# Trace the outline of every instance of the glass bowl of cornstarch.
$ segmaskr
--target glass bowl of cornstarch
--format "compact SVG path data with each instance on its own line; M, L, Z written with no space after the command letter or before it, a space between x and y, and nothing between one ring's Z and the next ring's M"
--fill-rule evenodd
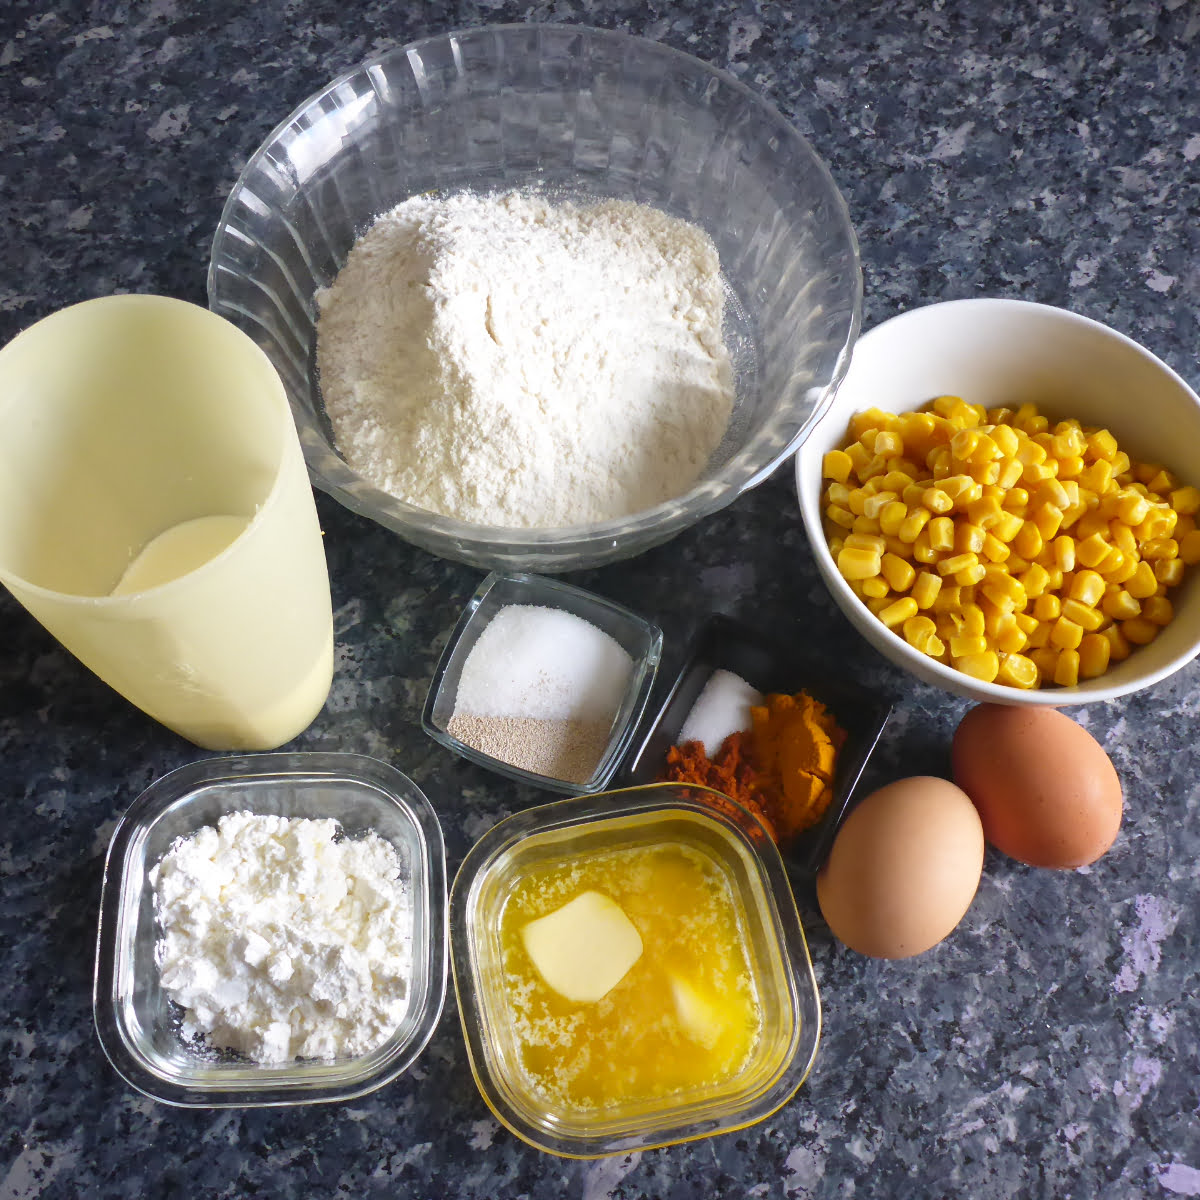
M278 753L204 759L167 773L143 792L116 825L105 862L95 971L94 1014L99 1041L113 1066L126 1082L155 1100L184 1108L275 1107L351 1100L378 1089L408 1069L429 1042L442 1010L446 989L445 860L440 824L429 802L412 781L390 765L360 755L328 752Z
M249 161L226 203L213 244L208 283L210 307L247 331L271 358L287 389L313 483L346 505L439 556L493 569L559 572L626 558L658 544L732 502L790 457L829 406L859 330L862 287L857 245L845 203L814 148L765 100L726 73L654 41L574 26L525 24L469 29L390 50L337 78L284 120Z

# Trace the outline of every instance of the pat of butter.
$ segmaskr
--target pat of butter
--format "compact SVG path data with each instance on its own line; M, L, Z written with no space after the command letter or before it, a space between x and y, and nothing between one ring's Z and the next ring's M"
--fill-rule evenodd
M717 1004L700 993L693 985L678 976L671 975L671 987L677 1017L685 1032L694 1040L707 1049L711 1049L726 1028L726 1019Z
M587 1003L600 1000L621 981L643 952L642 938L623 910L609 896L590 890L582 893L560 908L525 925L522 931L524 945L536 969L550 987L568 1000Z

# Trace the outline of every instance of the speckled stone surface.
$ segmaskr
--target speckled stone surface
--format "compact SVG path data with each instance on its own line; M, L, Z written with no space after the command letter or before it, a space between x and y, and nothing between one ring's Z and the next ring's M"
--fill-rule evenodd
M153 724L76 665L6 594L0 597L0 1197L591 1197L1076 1197L1199 1196L1200 865L1200 668L1193 665L1141 695L1072 712L1110 751L1125 784L1128 815L1115 849L1089 871L1039 873L989 851L981 890L960 929L936 951L903 963L867 962L835 944L809 896L800 896L825 1009L825 1033L813 1074L794 1100L759 1126L695 1144L586 1164L558 1160L525 1147L496 1123L475 1091L453 1005L415 1069L378 1093L347 1105L286 1111L177 1111L134 1094L109 1067L91 1027L91 982L102 858L116 819L147 783L202 753ZM159 291L203 303L208 243L235 175L267 131L310 92L369 53L430 33L483 22L550 19L628 29L701 56L770 97L816 145L845 192L862 245L868 326L919 302L979 295L1015 296L1062 305L1115 325L1200 385L1200 139L1196 95L1200 10L1187 1L1068 4L942 0L663 3L334 3L329 0L8 2L0 7L0 340L67 303L115 291ZM481 573L434 559L321 497L337 629L337 677L327 707L294 747L364 751L409 772L440 809L451 866L496 819L541 798L453 758L421 734L418 716L440 647ZM790 639L819 639L849 677L896 695L897 708L865 783L947 769L948 740L965 704L905 678L860 641L823 592L784 472L701 526L637 560L572 577L662 623L669 675L690 632L712 611L729 612Z

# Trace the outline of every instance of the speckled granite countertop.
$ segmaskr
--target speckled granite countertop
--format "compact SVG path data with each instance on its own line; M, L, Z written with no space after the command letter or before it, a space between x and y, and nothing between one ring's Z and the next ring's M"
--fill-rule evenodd
M148 782L202 754L150 722L78 667L6 594L0 597L0 879L1 1197L398 1196L432 1197L967 1196L1200 1196L1200 1006L1194 982L1200 970L1200 751L1196 745L1200 666L1127 700L1072 711L1110 751L1126 786L1127 818L1116 848L1090 871L1038 873L989 852L983 884L963 925L941 948L907 963L867 962L833 943L809 897L800 897L825 1008L825 1034L813 1076L790 1105L757 1127L697 1144L593 1163L563 1162L526 1148L493 1121L472 1082L452 1004L416 1069L380 1092L350 1105L295 1111L176 1111L133 1094L108 1066L91 1027L91 975L102 856L116 818ZM1196 96L1200 10L1185 1L998 5L975 0L639 4L627 2L338 4L326 0L105 3L10 0L0 8L1 340L66 303L116 291L159 291L203 303L206 256L222 203L239 169L267 131L309 92L371 52L452 27L505 20L549 19L625 28L702 56L769 96L813 142L845 191L863 248L867 326L916 303L978 295L1016 296L1062 305L1115 325L1200 385L1200 132ZM294 747L364 751L408 771L440 807L452 866L496 818L540 798L449 756L422 735L418 714L439 648L481 573L434 559L321 497L337 629L337 676L327 708ZM714 609L802 638L820 637L850 676L896 694L899 704L866 783L947 768L948 738L965 704L904 678L852 634L817 580L786 471L688 534L634 561L573 577L662 623L669 672L690 632Z

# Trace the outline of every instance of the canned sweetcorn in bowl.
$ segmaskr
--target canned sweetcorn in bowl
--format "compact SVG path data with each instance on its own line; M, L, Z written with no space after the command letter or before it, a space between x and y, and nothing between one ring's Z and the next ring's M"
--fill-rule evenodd
M783 1106L804 1080L815 1056L822 1018L810 958L781 859L760 823L717 793L688 785L663 784L564 800L514 815L499 823L469 852L456 878L450 901L452 960L462 1025L476 1082L496 1118L526 1143L563 1157L592 1158L686 1141L750 1125Z

